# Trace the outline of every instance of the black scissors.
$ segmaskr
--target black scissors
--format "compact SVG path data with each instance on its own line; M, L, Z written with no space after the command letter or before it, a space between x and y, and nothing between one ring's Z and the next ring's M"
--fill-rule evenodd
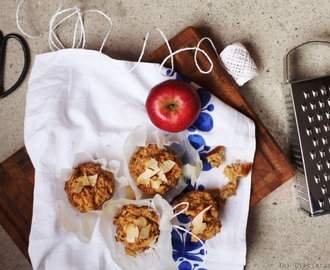
M28 64L28 60L29 60L27 47L23 39L19 36L15 34L9 34L3 37L1 31L0 33L0 98L4 98L5 97L15 90L20 84L23 80L27 72ZM16 39L20 44L22 48L24 56L24 63L22 71L20 76L14 85L9 88L9 89L5 90L3 86L4 63L7 41L10 39Z

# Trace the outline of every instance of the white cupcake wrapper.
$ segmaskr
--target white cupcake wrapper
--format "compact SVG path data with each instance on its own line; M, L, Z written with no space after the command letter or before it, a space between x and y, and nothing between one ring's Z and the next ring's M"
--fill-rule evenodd
M85 243L89 243L91 239L96 225L101 215L101 211L90 211L86 213L82 213L72 206L69 202L66 196L66 198L56 201L56 205L58 209L58 213L60 217L63 227L69 232L74 233L81 242ZM101 165L101 169L111 171L114 175L115 179L115 183L114 196L109 200L113 200L119 196L118 193L123 193L122 187L129 185L124 177L119 177L118 174L121 165L119 161L113 160L108 162L103 158L95 159L87 152L75 154L75 159L73 164L73 168L74 168L81 164L92 162ZM73 170L72 168L68 169L65 168L61 170L60 184L64 194L65 182L69 179Z
M142 193L137 187L134 179L130 175L128 165L131 157L138 149L138 147L142 147L151 144L156 144L160 148L168 147L174 151L182 162L183 163L184 175L180 178L176 187L170 189L163 197L169 200L180 193L186 186L186 183L189 178L194 185L202 170L202 162L197 151L193 148L188 140L187 130L179 133L165 133L162 131L151 126L144 125L136 127L134 131L128 136L124 146L124 174L133 190L137 199L147 198L150 197Z

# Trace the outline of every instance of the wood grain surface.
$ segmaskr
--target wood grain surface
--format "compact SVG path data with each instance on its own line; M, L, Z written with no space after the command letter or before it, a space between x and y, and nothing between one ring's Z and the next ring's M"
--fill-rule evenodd
M194 62L194 51L190 50L178 53L174 56L175 70L184 76L190 79L222 100L226 103L252 119L256 125L256 134L257 146L252 173L252 181L251 200L250 205L252 206L295 175L295 171L290 162L259 118L241 94L239 89L235 82L220 63L217 57L209 43L206 41L201 44L200 48L206 52L212 60L214 66L210 74L205 75L199 72ZM24 147L0 164L0 221L2 226L13 240L29 261L28 250L29 234L31 225L33 201L34 173L34 169L25 148ZM183 48L191 47L196 47L202 37L198 30L192 27L188 27L171 39L169 42L173 51ZM149 62L161 63L169 53L167 46L163 45L143 60ZM210 65L205 56L198 52L197 59L202 70L208 70Z

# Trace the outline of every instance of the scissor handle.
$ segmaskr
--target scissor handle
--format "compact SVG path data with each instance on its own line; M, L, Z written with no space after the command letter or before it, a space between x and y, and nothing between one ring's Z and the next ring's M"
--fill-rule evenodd
M320 41L314 40L316 41L309 41L301 44L295 47L288 52L285 58L284 69L284 77L285 83L290 83L289 78L289 66L288 62L289 56L292 52L299 48L308 44L313 44L317 43L330 46L330 41Z
M28 54L27 47L21 37L15 34L9 34L4 37L2 39L0 35L0 75L1 79L0 82L2 84L2 80L3 72L2 68L4 63L4 56L6 48L6 42L11 38L15 39L21 44L24 56L24 65L21 73L16 83L7 90L2 89L5 91L1 93L0 98L4 98L5 97L15 90L23 80L26 74L28 66L29 59ZM2 87L4 86L0 85Z

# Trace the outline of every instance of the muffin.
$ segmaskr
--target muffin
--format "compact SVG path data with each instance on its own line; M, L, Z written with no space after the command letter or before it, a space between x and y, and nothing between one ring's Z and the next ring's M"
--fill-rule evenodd
M145 206L140 206L133 204L127 204L120 209L117 214L113 219L113 223L116 227L116 234L117 234L115 238L117 242L121 242L125 246L125 250L126 254L135 257L139 253L144 252L157 243L158 237L160 233L159 226L159 217L156 211Z
M219 219L219 214L217 206L217 202L208 192L199 190L193 190L183 195L178 199L174 202L173 207L181 203L185 202L189 203L188 208L182 213L187 215L192 222L191 227L191 232L201 240L207 240L213 237L218 233L219 233L222 225ZM177 206L176 211L183 211L186 207L186 203L181 205ZM191 237L193 242L197 242L199 240L195 237Z
M160 148L155 144L150 144L144 147L140 147L132 156L129 162L129 171L137 186L142 192L148 195L160 194L164 194L171 188L177 185L178 180L182 175L182 163L175 152L169 149Z
M85 213L89 211L96 210L101 210L104 202L112 198L114 193L115 183L115 179L113 173L109 171L102 169L100 165L92 163L88 163L84 164L81 164L74 168L72 173L68 181L66 181L64 189L68 197L69 202L72 206L77 208L80 212Z

